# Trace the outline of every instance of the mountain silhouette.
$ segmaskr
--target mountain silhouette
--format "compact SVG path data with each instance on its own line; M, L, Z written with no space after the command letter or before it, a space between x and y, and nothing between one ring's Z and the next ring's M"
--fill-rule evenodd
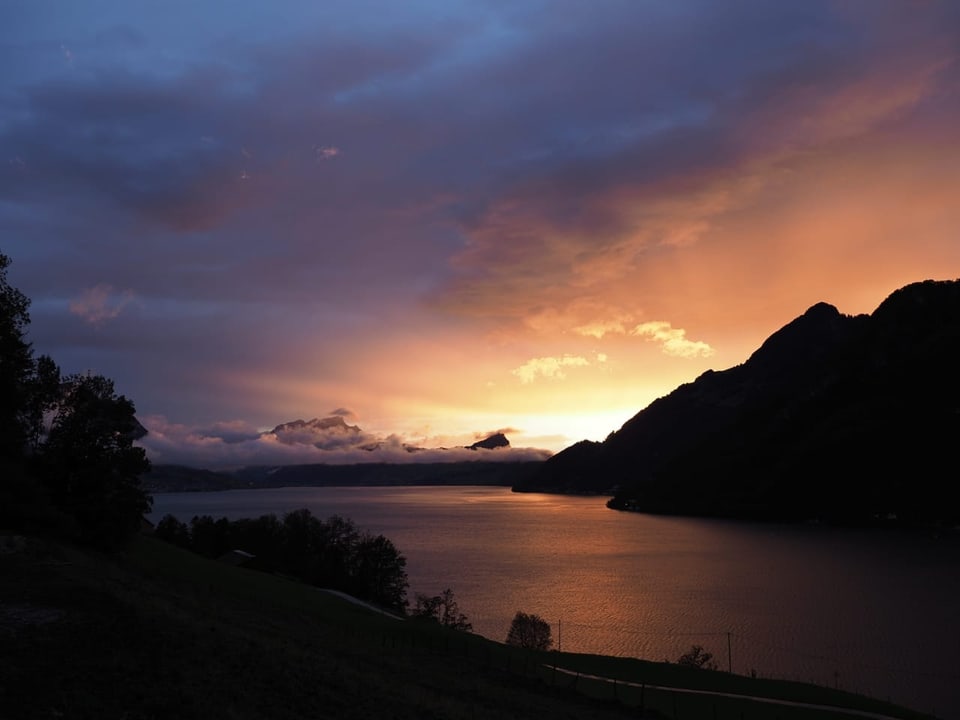
M846 524L883 521L957 523L960 515L954 500L960 435L960 281L927 281L909 285L891 294L871 315L844 316L834 306L820 302L769 337L743 364L721 371L708 371L642 410L602 442L581 441L552 457L515 490L612 494L610 507L647 512L778 520L816 520Z
M503 433L496 433L487 437L468 446L468 449L478 450L479 449L495 449L501 447L509 447L510 445L509 441Z

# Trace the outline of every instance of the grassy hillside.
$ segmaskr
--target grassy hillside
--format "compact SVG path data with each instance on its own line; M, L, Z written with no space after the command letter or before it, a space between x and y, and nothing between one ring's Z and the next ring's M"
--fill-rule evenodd
M0 719L11 720L42 718L608 718L639 717L645 717L821 719L849 715L710 695L697 695L654 689L650 685L689 687L851 707L903 718L925 717L877 701L808 685L758 680L629 659L552 653L538 655L431 624L388 617L299 583L207 560L149 537L140 537L125 554L109 557L38 539L0 541ZM617 684L589 679L588 674L617 678Z

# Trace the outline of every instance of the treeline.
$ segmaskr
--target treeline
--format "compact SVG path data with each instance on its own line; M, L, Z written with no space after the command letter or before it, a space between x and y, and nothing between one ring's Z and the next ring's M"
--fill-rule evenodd
M290 576L312 585L341 591L358 598L403 613L407 606L407 588L406 559L388 538L359 530L351 520L335 515L325 520L318 519L307 509L299 509L282 515L267 514L255 519L230 520L197 515L187 524L168 514L159 521L153 532L157 537L207 557L217 558L234 551L241 551L253 556L243 564L253 569Z
M135 418L133 402L116 392L112 380L93 374L63 375L52 357L35 357L27 336L29 299L6 281L10 259L0 252L0 530L49 533L105 549L118 548L140 529L142 518L153 502L140 484L140 476L151 468L143 449L133 443L146 432Z

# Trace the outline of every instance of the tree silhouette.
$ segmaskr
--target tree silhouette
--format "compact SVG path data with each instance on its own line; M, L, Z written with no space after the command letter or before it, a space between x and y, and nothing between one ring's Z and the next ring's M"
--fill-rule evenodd
M447 588L441 594L430 597L419 593L416 597L416 603L412 615L417 618L426 618L435 620L444 626L463 631L472 631L472 625L468 620L466 615L460 612L458 604L451 589Z
M96 375L75 375L67 378L62 384L47 437L40 447L38 463L41 479L50 492L53 505L75 518L79 539L102 548L116 547L138 531L144 514L150 511L152 499L140 486L139 477L150 469L144 449L134 446L134 441L143 434L143 427L136 421L134 404L123 396L117 396L112 380Z
M361 598L366 599L392 609L404 611L407 606L406 593L408 586L405 558L388 538L382 535L373 536L365 535L360 540L356 548L356 561L354 578L354 594Z
M0 254L0 460L5 468L18 464L22 458L26 447L27 435L23 417L28 405L27 389L33 370L32 350L25 337L26 328L30 321L28 312L29 300L22 292L8 284L7 269L12 262L6 255Z
M506 644L530 649L546 651L550 649L552 645L551 629L549 624L539 616L534 614L528 614L518 611L512 621L506 640Z
M71 376L61 380L59 367L47 355L35 359L25 334L29 321L29 299L6 280L10 259L0 252L0 524L15 528L55 530L104 548L113 548L138 531L144 513L150 509L151 499L139 486L139 476L150 468L144 450L132 444L147 431L135 420L133 402L115 393L112 381L101 376Z
M701 645L692 645L690 649L678 658L677 663L683 666L701 669L716 669L716 664L712 662L713 654L705 651Z
M312 515L310 509L302 508L284 514L282 520L271 514L254 519L229 520L225 517L216 520L208 515L193 517L188 526L171 515L165 515L155 527L155 535L163 540L188 548L201 555L217 557L230 550L243 550L256 557L251 566L261 571L282 573L313 585L338 590L403 613L407 606L406 592L408 585L405 558L387 537L360 532L350 519L335 515L324 521Z
M191 545L191 536L190 529L171 514L166 514L156 525L154 529L154 536L165 541L183 548L189 549Z
M55 403L60 391L60 370L47 355L34 359L31 345L25 337L30 320L28 309L31 302L22 292L9 284L6 274L12 260L0 252L0 526L32 531L62 526L71 521L51 506L48 492L36 476L34 464L44 432L44 415Z

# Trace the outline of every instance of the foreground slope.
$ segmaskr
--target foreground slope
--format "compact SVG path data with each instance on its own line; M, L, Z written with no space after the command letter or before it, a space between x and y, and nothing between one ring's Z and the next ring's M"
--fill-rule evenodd
M36 718L271 718L580 718L667 717L712 720L775 717L785 720L821 720L844 717L887 717L919 720L926 716L861 696L803 684L750 678L624 658L526 651L428 623L400 619L373 612L307 585L199 557L146 536L120 557L109 557L48 541L0 535L0 668L0 719L25 720ZM618 683L590 679L590 674L617 679ZM837 707L849 708L854 714L839 713Z
M870 315L848 316L821 302L771 336L744 364L719 372L709 371L648 406L602 443L580 442L548 460L536 475L514 489L566 492L606 492L615 495L611 507L652 512L790 520L816 519L856 523L897 518L901 522L956 523L960 518L956 502L956 438L960 436L960 374L955 367L960 353L960 281L924 281L897 290Z

